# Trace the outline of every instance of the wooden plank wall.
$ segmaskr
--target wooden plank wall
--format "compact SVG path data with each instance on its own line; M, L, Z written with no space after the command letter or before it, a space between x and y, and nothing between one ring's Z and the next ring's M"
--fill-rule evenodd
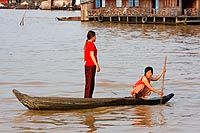
M116 0L106 0L105 7L109 7L114 8L116 7Z
M129 7L129 5L128 0L122 0L122 7Z
M152 6L151 7L152 3L152 0L140 0L139 3L139 7L142 8L151 8Z
M191 6L192 8L196 8L197 6L198 1L196 0L192 0L192 5Z
M177 0L164 0L164 7L176 7L177 5Z

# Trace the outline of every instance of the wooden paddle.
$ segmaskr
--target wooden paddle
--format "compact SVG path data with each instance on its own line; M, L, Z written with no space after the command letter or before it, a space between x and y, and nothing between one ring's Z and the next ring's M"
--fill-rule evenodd
M24 26L24 21L25 15L27 11L26 9L25 11L22 18L21 23L20 21L20 26Z
M162 78L162 88L161 92L163 93L164 87L164 83L165 73L164 71ZM167 57L166 55L164 58L164 69L166 69L166 65ZM160 104L162 104L162 97L161 95Z

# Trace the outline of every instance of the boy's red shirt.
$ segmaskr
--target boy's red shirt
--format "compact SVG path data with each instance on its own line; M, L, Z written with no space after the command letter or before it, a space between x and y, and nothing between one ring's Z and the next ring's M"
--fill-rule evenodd
M85 66L95 66L94 61L93 63L92 59L90 55L90 51L94 51L94 55L97 61L97 49L93 42L88 42L90 41L86 42L85 51L85 59L86 63L85 61Z

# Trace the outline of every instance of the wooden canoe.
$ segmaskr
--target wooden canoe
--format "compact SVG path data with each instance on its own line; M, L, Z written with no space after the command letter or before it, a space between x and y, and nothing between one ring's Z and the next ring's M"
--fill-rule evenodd
M81 19L81 17L57 17L55 18L59 21L80 21Z
M56 97L33 97L26 94L20 93L18 90L14 89L13 88L13 92L14 94L21 103L26 107L31 110L63 110L82 109L86 109L99 107L108 106L116 106L139 105L153 105L160 104L160 98L152 98L148 100L139 99L131 98L133 97L117 98L76 98ZM162 97L162 104L165 104L175 95L172 93Z

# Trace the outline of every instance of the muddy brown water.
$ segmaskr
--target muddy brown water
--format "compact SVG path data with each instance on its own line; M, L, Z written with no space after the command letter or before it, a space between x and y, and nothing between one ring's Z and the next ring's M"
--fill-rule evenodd
M170 25L144 25L109 23L85 22L74 21L62 22L56 20L54 17L79 16L80 12L29 10L25 13L24 26L18 26L26 10L5 10L1 9L0 12L0 114L0 132L94 132L98 133L105 132L124 132L128 133L135 132L139 133L160 132L165 133L174 132L179 133L198 132L200 129L199 125L200 117L200 100L199 91L200 69L199 65L200 59L200 26ZM99 63L101 67L101 72L96 74L96 85L94 97L123 97L130 96L129 92L132 85L143 75L143 71L146 66L153 66L155 75L159 73L163 67L164 56L167 55L167 71L165 75L165 85L164 94L175 93L175 97L169 101L166 105L146 106L127 106L105 107L92 109L68 111L30 111L21 104L17 100L12 93L12 88L15 88L22 92L35 96L52 96L75 97L83 97L84 86L83 47L86 37L87 31L93 29L97 35L96 43L98 50ZM156 88L161 90L162 80L151 83ZM158 95L152 94L151 98Z

